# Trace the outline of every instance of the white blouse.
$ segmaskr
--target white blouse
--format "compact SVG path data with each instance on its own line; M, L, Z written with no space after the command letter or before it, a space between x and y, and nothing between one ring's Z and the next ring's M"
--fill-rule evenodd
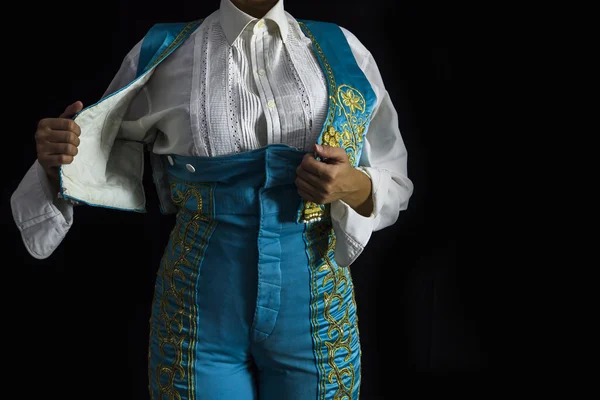
M260 20L246 14L233 5L230 0L222 0L219 10L207 17L199 28L170 56L157 67L153 76L132 101L120 128L119 138L153 143L152 151L157 154L176 154L188 156L221 156L253 150L274 143L283 143L310 152L325 122L328 102L326 81L309 39L303 34L296 20L284 10L281 0ZM374 211L368 218L359 214L341 200L331 203L331 215L337 238L335 253L338 264L348 266L359 256L374 231L382 229L395 223L401 210L406 209L414 187L407 175L407 153L398 126L397 115L373 57L352 33L342 28L357 62L375 91L377 100L359 164L372 181ZM73 222L73 206L52 193L48 180L37 160L24 177L11 199L13 215L29 254L38 259L47 258L63 240ZM141 41L128 54L106 92L111 94L135 79Z

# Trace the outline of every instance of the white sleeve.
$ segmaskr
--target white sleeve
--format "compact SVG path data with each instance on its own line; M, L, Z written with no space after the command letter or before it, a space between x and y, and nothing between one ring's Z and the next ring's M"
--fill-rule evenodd
M13 218L21 234L25 247L32 256L37 259L45 259L56 249L65 236L73 221L73 205L57 197L42 166L36 160L30 168L11 197L11 206Z
M413 185L407 174L407 151L398 126L398 116L383 82L380 72L372 56L353 34L342 28L357 61L370 83L377 97L377 101L365 140L359 165L359 169L371 178L372 187L373 213L367 217L358 213L342 200L331 203L331 213L333 225L336 235L336 262L342 266L349 266L355 261L365 248L373 232L393 225L397 220L401 211L406 209L413 190Z
M63 240L71 226L73 221L73 204L57 197L42 166L36 160L25 175L11 197L11 206L13 218L21 234L24 245L30 254L37 259L44 259L50 256ZM138 58L141 42L139 42L124 59L120 68L107 89L105 95L112 93L129 83L135 78Z

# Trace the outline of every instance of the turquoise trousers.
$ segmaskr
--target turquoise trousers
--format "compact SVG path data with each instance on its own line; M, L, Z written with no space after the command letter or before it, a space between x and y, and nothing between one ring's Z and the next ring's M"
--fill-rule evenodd
M335 235L329 218L307 224L297 221L301 200L295 185L296 170L305 153L285 145L277 144L246 153L211 158L173 156L169 171L172 199L179 209L158 273L150 323L149 364L150 391L153 399L210 400L275 400L358 399L360 382L360 348L353 285L349 269L337 266L334 257Z

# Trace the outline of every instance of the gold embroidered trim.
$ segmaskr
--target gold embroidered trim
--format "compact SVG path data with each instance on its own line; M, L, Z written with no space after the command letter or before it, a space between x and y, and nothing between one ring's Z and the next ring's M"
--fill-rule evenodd
M362 93L355 88L347 84L337 85L332 69L322 49L309 29L303 22L299 22L300 27L312 42L317 55L321 61L329 87L329 101L327 118L324 124L325 129L318 144L344 148L352 165L356 167L359 161L356 156L360 145L363 141L363 136L367 125L370 119L370 115L366 113L366 101ZM305 223L317 222L328 215L328 207L305 200L301 214L301 221ZM340 133L334 126L336 111L338 116L344 116L346 122L339 124Z
M172 362L167 365L159 362L154 370L159 400L182 400L181 394L175 386L176 379L184 382L187 376L187 399L195 400L194 380L195 376L193 372L197 329L197 308L195 296L195 286L199 270L200 260L208 243L208 238L217 223L204 213L202 195L197 187L179 183L172 183L171 190L173 203L179 207L176 225L171 233L170 242L163 258L163 265L158 277L164 283L159 304L159 312L152 326L151 335L155 333L158 341L158 348L163 358L165 346L171 346L175 354ZM209 202L207 212L212 211L212 187L210 187L208 197ZM187 257L197 244L198 248L192 261ZM184 345L188 342L187 355L187 362L184 367ZM189 336L184 333L186 318L189 325ZM155 324L160 324L166 334L155 328ZM191 200L194 206L191 211L187 203ZM178 190L179 185L184 185L185 191ZM179 247L180 253L176 257L175 252ZM185 308L186 304L190 307L188 314ZM199 234L202 225L204 225L204 231ZM186 268L189 272L189 278L186 274ZM154 400L154 394L151 389L151 395Z
M352 329L357 323L352 324L350 317L350 307L355 306L353 290L348 269L338 267L332 259L333 253L336 243L336 238L330 221L325 220L311 225L307 228L308 249L311 268L313 300L311 304L311 311L313 328L313 339L316 345L317 367L321 376L327 376L319 381L320 400L324 400L326 393L325 383L337 385L332 400L352 400L352 392L356 383L355 369L352 364L342 368L336 364L336 356L339 351L345 351L347 354L343 361L351 360L352 352L351 344L353 337ZM319 289L324 289L322 296L324 304L323 315L328 324L327 340L323 340L319 335L318 312L318 305L320 297ZM327 349L327 364L330 368L330 372L326 374L321 350L324 344ZM352 304L345 303L344 298L352 290ZM337 304L337 312L343 312L343 316L336 319L333 314ZM343 380L344 376L350 378L350 385L346 385ZM318 275L325 273L321 283L318 282ZM332 286L330 290L326 289L327 284L331 282ZM320 244L323 240L327 240L327 245ZM345 310L341 309L345 306Z

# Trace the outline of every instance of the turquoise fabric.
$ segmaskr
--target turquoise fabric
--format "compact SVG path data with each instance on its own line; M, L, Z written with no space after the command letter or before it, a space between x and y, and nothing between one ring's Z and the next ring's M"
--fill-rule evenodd
M357 399L360 382L360 350L353 287L349 269L338 267L333 256L335 237L329 218L309 225L296 221L296 212L301 200L295 187L296 169L305 153L277 143L254 151L229 156L208 158L172 156L174 163L169 169L173 201L180 209L158 273L152 314L149 359L150 389L154 399L288 399L292 400L337 399Z

